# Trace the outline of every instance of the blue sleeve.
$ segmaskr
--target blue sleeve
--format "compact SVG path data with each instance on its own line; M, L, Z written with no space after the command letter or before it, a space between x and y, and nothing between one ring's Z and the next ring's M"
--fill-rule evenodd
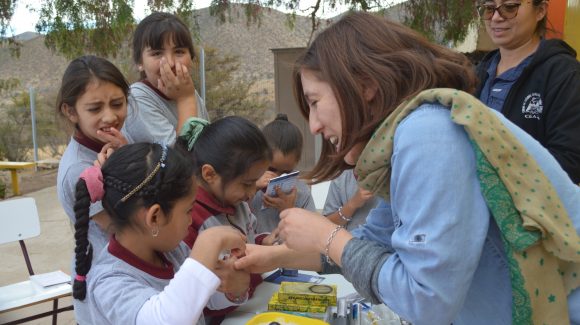
M463 129L450 121L448 110L425 105L404 120L399 126L395 134L394 152L392 157L391 202L392 217L395 227L391 239L393 253L382 265L374 287L378 297L396 313L416 324L450 324L461 309L480 259L489 224L489 214L481 193L475 169L475 157L470 143ZM390 219L387 210L384 217Z
M383 246L391 250L392 250L391 238L395 227L392 215L391 205L379 198L379 203L376 208L370 210L365 223L352 231L353 236L364 240L368 240L378 242Z

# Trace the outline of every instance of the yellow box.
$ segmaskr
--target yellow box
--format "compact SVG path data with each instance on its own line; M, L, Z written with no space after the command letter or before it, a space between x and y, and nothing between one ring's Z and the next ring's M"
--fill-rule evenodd
M278 294L278 300L281 302L301 301L301 303L312 305L312 304L330 306L336 305L337 299L337 289L336 285L318 284L299 282L282 282Z
M255 316L246 323L246 325L268 325L272 322L277 322L281 325L291 324L294 325L330 325L323 321L315 319L304 317L288 314L276 312L267 312Z
M304 304L298 304L286 302L280 302L278 299L278 294L274 293L268 304L268 311L290 311L297 312L320 313L325 313L327 308L326 306L320 306Z

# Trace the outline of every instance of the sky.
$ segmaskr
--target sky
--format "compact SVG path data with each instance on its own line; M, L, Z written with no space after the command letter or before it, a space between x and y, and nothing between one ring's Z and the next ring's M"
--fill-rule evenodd
M39 14L36 12L28 10L30 8L39 10L41 1L35 0L17 0L16 7L10 24L10 28L7 32L8 35L12 34L17 35L29 31L35 31L35 24L38 20ZM140 20L145 17L148 12L145 11L147 0L134 0L134 14L136 19ZM210 6L211 0L195 0L196 10ZM338 9L331 12L325 12L321 17L327 18L335 16L339 13L343 12L346 8L336 8ZM314 0L301 1L301 5L308 6L310 2L314 3ZM402 0L397 0L393 2L399 2Z

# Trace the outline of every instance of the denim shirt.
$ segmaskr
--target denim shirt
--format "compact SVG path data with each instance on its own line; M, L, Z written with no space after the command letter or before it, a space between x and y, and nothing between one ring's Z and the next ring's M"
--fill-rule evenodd
M510 89L520 76L525 68L529 65L533 58L533 54L529 56L516 66L506 71L499 76L496 76L497 67L500 59L499 51L492 59L487 70L487 78L484 86L482 89L480 96L480 100L485 104L496 111L501 112Z
M352 232L358 238L379 242L393 252L380 267L378 280L373 289L383 302L399 315L415 324L511 324L512 297L509 272L499 230L488 209L481 193L475 169L475 156L471 143L462 127L451 122L448 110L439 105L424 104L401 122L395 133L391 180L391 202L382 202L367 216L367 223ZM497 113L499 117L537 160L540 166L552 182L570 215L577 232L580 233L580 188L572 183L553 157L526 133ZM580 324L580 289L576 289L568 298L568 302L572 324Z

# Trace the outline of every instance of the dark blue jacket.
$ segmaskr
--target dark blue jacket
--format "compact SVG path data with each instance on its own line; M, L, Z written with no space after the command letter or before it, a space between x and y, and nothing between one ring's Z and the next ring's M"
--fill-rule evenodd
M576 51L565 42L557 39L551 39L543 42L534 55L532 61L513 85L506 98L502 112L508 119L527 132L548 149L575 183L580 183L580 64L576 59ZM493 56L498 50L488 53L477 67L477 72L480 82L476 95L479 98L483 86L488 77L487 70Z

